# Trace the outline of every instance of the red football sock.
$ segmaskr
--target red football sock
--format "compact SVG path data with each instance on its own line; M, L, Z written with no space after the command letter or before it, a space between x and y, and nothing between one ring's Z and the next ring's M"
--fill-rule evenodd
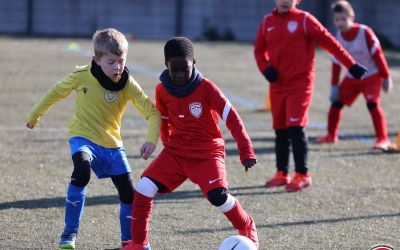
M342 109L334 107L331 107L328 114L328 134L332 136L333 138L338 137L339 128L340 122L342 115Z
M373 124L378 142L379 141L384 140L388 140L387 129L386 120L382 109L380 105L377 105L376 107L369 110L373 123Z
M145 196L135 191L132 212L132 221L131 225L132 239L134 243L142 245L148 245L148 238L149 222L153 203L153 199Z
M243 210L238 200L235 200L235 204L233 208L227 212L224 213L225 216L229 219L233 226L235 228L239 230L240 230L246 227L247 222L248 222L250 217L249 216L245 210Z

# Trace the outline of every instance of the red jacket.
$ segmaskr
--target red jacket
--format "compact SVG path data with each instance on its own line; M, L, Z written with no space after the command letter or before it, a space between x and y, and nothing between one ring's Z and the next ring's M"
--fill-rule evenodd
M379 71L379 74L381 78L385 79L389 77L390 71L385 57L383 53L382 48L378 39L372 30L372 29L366 26L355 23L352 28L348 32L344 33L342 32L340 33L343 38L350 43L355 39L361 27L365 30L366 40L369 51ZM331 82L333 86L339 83L339 79L341 70L341 65L337 63L334 58L332 65L332 77Z
M170 94L161 83L156 86L156 105L162 116L162 122L160 134L165 150L173 154L186 157L210 159L225 159L225 154L224 142L218 125L218 116L222 118L233 137L236 140L242 162L246 159L256 159L252 145L243 123L238 114L229 101L223 94L210 80L203 78L200 84L194 92L185 97L176 97Z
M315 56L315 43L332 54L348 68L355 64L354 60L348 53L328 31L319 22L315 17L308 13L294 8L287 13L281 14L276 9L270 14L265 16L261 22L257 35L254 47L254 53L259 70L263 73L269 65L276 69L278 73L278 78L277 82L271 85L271 89L306 89L310 90L313 88Z

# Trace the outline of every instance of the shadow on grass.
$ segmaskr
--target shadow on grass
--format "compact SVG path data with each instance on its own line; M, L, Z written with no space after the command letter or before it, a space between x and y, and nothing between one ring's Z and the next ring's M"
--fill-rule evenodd
M0 210L13 209L42 209L58 207L65 207L65 197L55 197L53 198L43 198L28 200L23 200L7 202L0 203ZM155 199L155 203L189 203L193 202L192 199L196 199L200 198L203 199L203 195L200 190L195 190L191 191L176 191L172 193L159 195ZM254 186L250 186L238 187L230 188L230 192L234 195L238 197L243 196L266 195L270 195L286 193L285 191L273 191L266 189L261 185L256 185ZM105 196L86 197L85 206L109 205L114 204L119 204L118 195L103 195Z
M369 215L349 217L335 218L329 219L311 220L307 220L295 222L287 222L268 224L261 225L257 224L257 228L269 228L271 229L284 227L303 226L315 225L324 224L332 224L346 222L365 220L376 219L391 218L400 217L400 213L392 213L390 214L383 214ZM184 234L210 233L218 231L228 231L234 229L231 227L224 227L217 229L201 229L191 230L179 231L179 233Z
M258 147L254 147L254 152L256 155L269 154L273 154L275 153L275 149L274 146L270 147L262 147L256 146ZM226 148L225 151L227 156L239 156L239 152L237 148Z
M370 141L374 142L376 137L376 135L374 134L365 134L361 133L359 134L343 134L339 135L339 143L342 139L342 141L350 141L354 140L363 141ZM315 144L318 137L318 136L309 136L309 141ZM389 132L388 135L389 137L393 137L397 136L397 132Z

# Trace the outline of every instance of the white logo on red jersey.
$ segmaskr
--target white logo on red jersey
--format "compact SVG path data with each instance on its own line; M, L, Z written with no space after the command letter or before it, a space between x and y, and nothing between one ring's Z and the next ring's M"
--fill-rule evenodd
M196 118L199 118L201 116L202 112L202 106L200 102L196 102L189 104L189 110L192 115Z
M221 178L216 178L218 179L209 180L208 183L211 184L217 181L223 179Z
M298 27L298 23L295 21L289 21L287 27L290 33L294 33L292 32L296 31L297 27Z
M270 27L268 27L267 30L267 32L270 32L276 27L274 26Z

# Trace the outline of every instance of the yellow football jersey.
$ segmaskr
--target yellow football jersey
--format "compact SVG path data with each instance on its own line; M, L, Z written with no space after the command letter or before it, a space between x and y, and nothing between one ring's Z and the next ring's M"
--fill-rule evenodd
M52 87L39 101L32 109L28 117L28 124L37 125L40 119L53 105L69 95L74 89L77 94L75 106L73 114L69 124L69 137L80 136L85 138L99 145L109 148L123 147L120 131L121 123L121 118L125 111L128 102L132 102L139 113L148 121L146 141L156 144L159 138L160 124L160 114L154 105L135 80L130 76L127 84L121 91L111 91L104 89L90 71L91 65L77 66L75 71L71 73Z

